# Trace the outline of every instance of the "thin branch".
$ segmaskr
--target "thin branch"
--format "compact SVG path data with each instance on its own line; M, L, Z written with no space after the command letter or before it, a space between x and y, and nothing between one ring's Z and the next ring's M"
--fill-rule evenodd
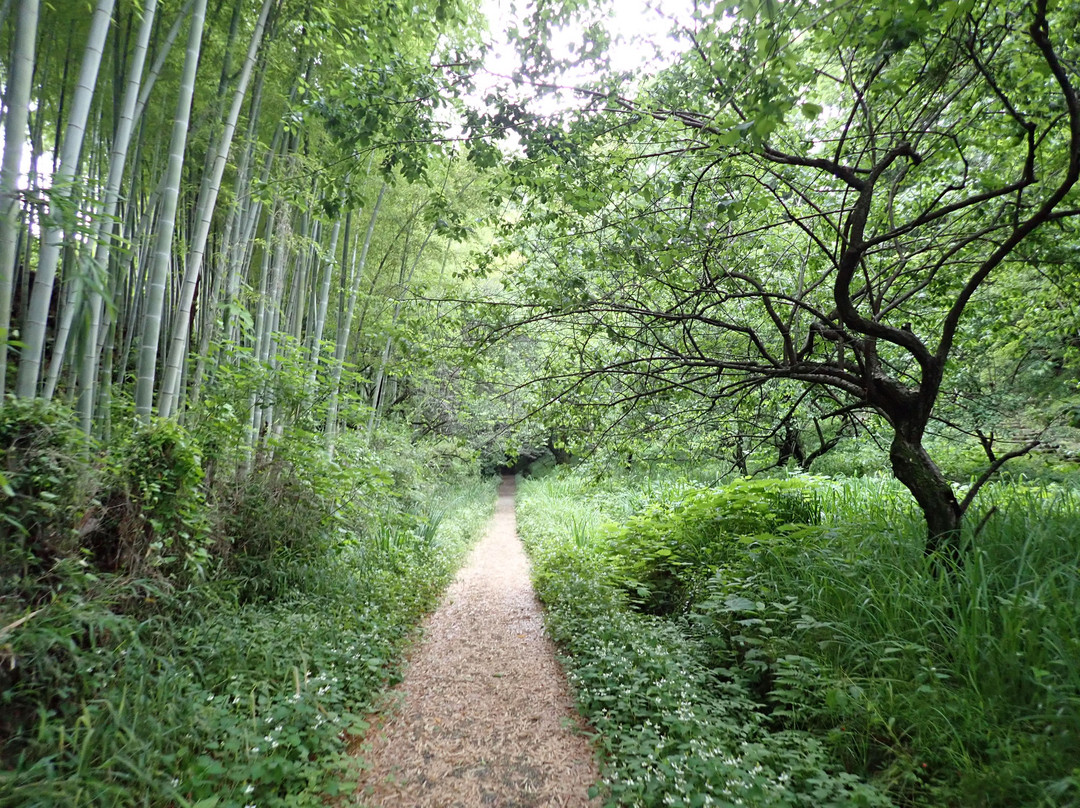
M1035 440L1018 449L998 457L976 481L969 490L960 505L961 514L965 513L979 491L1007 461L1027 454L1040 445L1041 441Z

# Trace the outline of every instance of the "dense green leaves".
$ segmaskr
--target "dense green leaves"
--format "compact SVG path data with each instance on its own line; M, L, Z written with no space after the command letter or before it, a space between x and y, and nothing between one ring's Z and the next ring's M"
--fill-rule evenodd
M317 805L347 790L357 762L347 744L366 727L363 716L379 690L397 677L404 641L423 612L431 608L468 547L490 517L493 489L490 481L439 481L433 469L438 445L412 446L406 439L376 455L354 439L341 441L338 465L293 437L275 465L243 483L213 486L207 502L196 445L171 422L160 422L135 434L105 482L128 486L91 499L93 475L65 491L69 501L48 511L24 507L21 512L51 524L46 540L88 532L82 554L56 543L8 542L0 543L0 654L5 662L0 673L0 793L5 801L35 806L174 805ZM25 450L24 470L14 469L20 499L41 498L37 477L76 464L78 445L58 442L62 421L53 409L36 406L18 430L7 428L4 435ZM204 528L216 527L211 544Z
M887 428L894 471L924 508L931 550L955 556L956 529L973 496L958 501L922 443L937 417L973 435L989 422L954 412L964 397L946 391L975 389L987 380L967 350L985 342L977 324L995 290L1024 272L1024 262L1052 260L1045 234L1053 227L1071 233L1080 168L1080 98L1073 61L1077 46L1070 5L910 4L869 9L841 4L699 3L675 33L687 47L672 65L619 97L589 86L581 90L592 106L531 130L519 184L519 219L509 239L523 259L507 277L508 296L522 307L517 324L550 344L543 379L547 399L603 409L605 427L638 429L657 418L698 430L737 421L749 397L761 402L756 426L744 434L753 443L765 416L810 421L799 404L812 404L817 422L864 412L848 428ZM1054 395L1066 393L1076 373L1060 365ZM1024 430L1013 427L1004 453L1024 450ZM819 390L785 407L798 384ZM733 443L725 424L716 443ZM1026 345L1030 336L1009 328Z
M642 610L650 613L667 614L682 612L699 597L705 581L738 556L764 548L810 541L818 532L809 527L821 519L813 486L806 480L743 479L717 490L689 491L675 502L656 502L604 536L609 548L612 576Z
M922 557L906 528L876 526L863 539L829 523L828 483L756 480L653 500L602 534L579 511L569 541L538 539L538 579L610 751L623 755L608 785L629 804L741 795L762 805L880 804L882 796L953 804L967 788L991 805L1069 798L1075 783L1033 721L1071 720L1069 653L1072 551L1040 539L1038 569L1008 556L994 520L960 524L1003 461L1040 443L1052 473L1067 477L1077 450L1077 182L1080 177L1079 12L1074 2L702 2L666 14L636 47L640 70L619 73L607 5L578 1L533 4L511 23L522 64L477 100L480 24L467 2L119 2L99 4L94 38L83 3L17 1L0 21L6 101L0 260L0 363L8 383L21 372L20 400L0 402L0 514L14 542L3 569L19 572L12 625L37 672L19 680L6 730L27 744L41 689L89 666L45 706L38 744L11 781L30 793L56 764L72 775L48 786L59 804L105 760L119 773L100 793L119 802L149 777L160 799L183 805L272 800L319 780L311 755L336 762L328 716L367 693L400 632L445 574L433 515L416 513L416 479L437 471L589 456L626 468L709 456L747 476L778 466L865 472L888 462L919 503L947 576L905 579ZM1027 705L1027 716L968 713L949 688L997 666L1021 685L1006 699L1007 678L985 676L985 703ZM208 606L205 643L171 611L205 577L235 603ZM191 736L164 750L127 748L123 739L157 734L158 708ZM969 658L980 643L998 645L961 674L940 657L961 636ZM307 702L309 679L350 663L349 683ZM274 622L301 646L300 657L274 657ZM32 401L79 397L81 435L63 411ZM338 632L353 646L306 646L301 635ZM994 626L960 630L945 618L985 613ZM1016 639L1022 622L1044 626L1050 644ZM136 624L145 615L165 622L161 645ZM888 571L870 564L877 546L897 553ZM865 653L838 659L825 650L862 643ZM191 782L162 788L165 764ZM967 756L980 762L956 780L948 771ZM129 664L114 653L125 643L146 656ZM372 609L351 615L346 600L371 597ZM319 588L326 567L346 594ZM1052 758L1054 783L1033 761ZM199 669L187 678L170 653Z
M629 612L616 588L636 585L605 564L606 542L584 527L569 535L565 520L580 507L571 498L576 484L551 480L525 489L519 519L523 536L534 559L538 589L549 610L549 629L568 655L568 671L582 709L598 733L606 764L601 793L611 805L641 806L663 804L690 806L737 804L739 799L760 806L884 806L890 804L882 794L834 766L822 744L807 732L771 732L749 681L715 668L704 645L676 622ZM650 537L643 537L644 560L663 569L668 559L649 555ZM628 523L623 552L636 528Z
M1060 806L1075 800L1077 646L1076 561L1080 553L1075 490L1019 485L994 488L995 517L987 523L972 562L952 579L936 578L922 551L919 518L896 484L873 478L843 482L824 479L763 480L703 487L680 474L646 476L554 475L522 487L518 521L534 561L535 579L583 710L600 735L609 805L734 804L751 794L755 805ZM679 607L660 616L640 613L649 603L636 592L642 577L696 576L701 567L671 561L689 547L717 565L683 592ZM810 530L778 531L776 520L819 516L822 524ZM782 491L793 494L794 514L764 504Z

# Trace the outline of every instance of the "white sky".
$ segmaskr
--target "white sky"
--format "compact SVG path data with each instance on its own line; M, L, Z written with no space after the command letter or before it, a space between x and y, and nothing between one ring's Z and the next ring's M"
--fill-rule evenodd
M673 24L673 19L689 19L693 0L608 0L610 8L603 21L612 39L608 52L611 69L617 72L636 70L644 66L658 68L680 49L675 40L666 36ZM493 44L485 64L488 75L481 74L478 78L478 94L481 98L505 80L499 77L512 75L519 62L515 48L507 42L506 32L521 18L520 7L530 5L526 0L483 0L482 9L489 22ZM579 49L585 37L581 28L568 28L557 30L553 36L552 49L556 58L573 58L575 44ZM537 111L543 113L575 105L572 94L567 94L561 99L546 99ZM583 64L580 69L568 73L561 83L569 84L584 83L592 77L589 67ZM660 59L655 55L657 46L666 53ZM663 11L656 10L662 2Z

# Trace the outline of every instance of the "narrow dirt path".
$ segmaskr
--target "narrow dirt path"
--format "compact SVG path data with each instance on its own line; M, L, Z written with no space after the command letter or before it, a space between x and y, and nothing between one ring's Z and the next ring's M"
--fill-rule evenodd
M448 590L440 607L425 621L423 638L411 656L403 682L395 689L396 703L389 706L387 722L370 730L359 751L369 766L357 793L361 805L390 808L472 808L477 805L510 808L599 806L586 793L599 776L589 743L577 728L577 716L565 677L556 660L553 644L544 632L541 611L530 582L528 562L516 533L513 477L505 477L500 487L497 509L488 530Z

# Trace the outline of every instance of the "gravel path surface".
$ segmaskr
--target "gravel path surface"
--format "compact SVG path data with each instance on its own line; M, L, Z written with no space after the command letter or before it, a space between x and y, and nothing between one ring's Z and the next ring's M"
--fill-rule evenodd
M590 744L581 734L573 700L551 642L544 632L541 611L530 582L528 562L516 533L513 477L503 478L497 508L489 529L447 592L441 606L425 621L423 638L411 655L404 680L394 691L396 703L389 706L385 723L370 730L358 751L369 766L357 792L361 805L403 808L597 806L601 802L587 799L587 790L599 777Z

